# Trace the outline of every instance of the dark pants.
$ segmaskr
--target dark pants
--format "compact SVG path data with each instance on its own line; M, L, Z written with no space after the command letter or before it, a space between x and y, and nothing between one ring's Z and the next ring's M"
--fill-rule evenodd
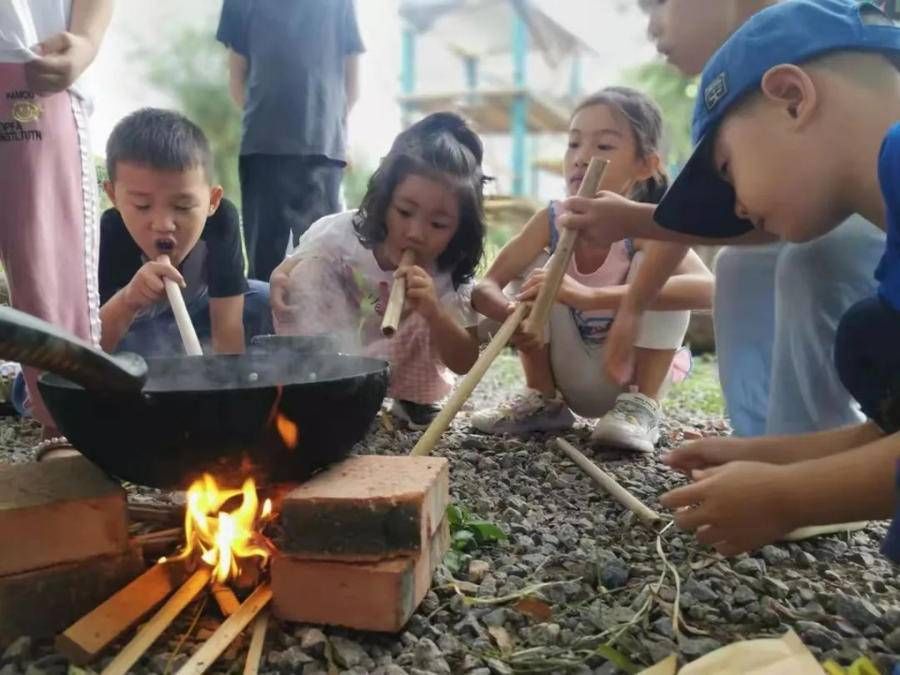
M294 245L310 225L321 217L337 212L340 208L339 193L343 169L342 163L320 156L250 154L241 156L239 162L244 234L249 265L248 277L268 282L273 269L284 259L291 233Z
M864 413L888 434L900 431L900 314L878 297L872 297L851 307L842 318L836 335L835 360L839 376L845 387L861 406Z

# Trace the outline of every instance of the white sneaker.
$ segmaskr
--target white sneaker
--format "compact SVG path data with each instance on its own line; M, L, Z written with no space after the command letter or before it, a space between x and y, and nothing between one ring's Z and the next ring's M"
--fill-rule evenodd
M624 393L619 395L613 408L597 421L591 435L592 440L603 445L647 453L651 453L659 439L660 434L659 427L662 412L660 404L654 400L640 393Z
M494 408L474 413L470 418L470 425L483 433L495 435L506 434L518 435L538 432L557 431L569 429L574 425L574 416L560 396L547 397L532 389L527 389L509 400Z

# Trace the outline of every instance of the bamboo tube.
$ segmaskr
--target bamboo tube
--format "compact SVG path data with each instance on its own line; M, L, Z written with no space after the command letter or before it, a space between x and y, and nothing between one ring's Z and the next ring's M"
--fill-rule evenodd
M449 426L455 416L467 400L494 360L504 348L526 315L529 305L520 303L504 322L499 330L481 354L470 370L462 379L443 408L423 434L412 450L411 455L422 456L430 453L442 434Z
M381 328L383 335L387 337L393 337L398 328L403 310L406 292L406 281L405 277L396 278L393 283L388 302L385 311ZM412 265L415 260L415 253L410 249L404 250L398 267L404 267Z
M243 675L257 675L264 646L266 634L268 626L269 615L269 611L263 611L256 619L254 623L251 639L243 672Z
M214 582L211 589L213 597L217 604L223 616L227 617L236 612L241 604L230 587L224 584L218 582Z
M101 675L126 675L134 665L179 614L200 592L206 588L211 576L210 567L204 566L193 574L169 599L101 673Z
M562 438L556 438L556 445L567 454L573 462L590 477L605 491L623 506L635 514L641 521L650 526L661 520L661 516L640 501L617 482L612 476L605 472L573 446Z
M562 228L556 249L545 267L546 271L545 280L527 320L526 332L543 336L543 342L547 342L545 329L551 309L554 303L564 276L569 266L578 234L576 230ZM579 197L594 197L610 161L594 157L591 161L577 193Z
M195 356L202 355L202 350L185 303L181 290L173 280L165 277L164 281L166 293L170 304L184 345L185 351L189 356ZM156 260L159 262L170 263L168 255L162 255Z
M175 675L202 675L228 647L258 613L263 610L271 599L272 593L270 585L266 582L259 585L234 614L228 617L206 642L202 645Z

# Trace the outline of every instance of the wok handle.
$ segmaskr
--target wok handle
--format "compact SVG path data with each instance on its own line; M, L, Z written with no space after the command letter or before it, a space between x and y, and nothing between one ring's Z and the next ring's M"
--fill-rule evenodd
M51 324L28 314L8 307L0 307L0 358L17 361L22 364L49 371L90 389L107 389L140 391L147 377L147 364L139 355L128 353L109 355Z

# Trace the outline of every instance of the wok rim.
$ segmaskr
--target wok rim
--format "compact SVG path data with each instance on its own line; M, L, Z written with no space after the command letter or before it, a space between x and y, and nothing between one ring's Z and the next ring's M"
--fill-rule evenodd
M258 383L250 382L243 383L241 387L177 388L156 389L147 387L146 383L142 388L133 392L143 394L205 394L243 390L263 390L286 386L297 386L346 382L355 379L382 375L389 376L390 366L388 361L372 357L340 352L321 352L315 357L348 357L358 362L361 368L352 374L309 380L273 383L267 382ZM267 354L248 352L243 354L188 356L147 357L148 372L152 370L152 363L157 362L172 362L187 359L221 360L258 359L264 358ZM44 372L39 375L38 384L55 388L79 391L89 391L84 387L71 381L60 375L50 372ZM105 388L90 393L108 392L127 393Z

